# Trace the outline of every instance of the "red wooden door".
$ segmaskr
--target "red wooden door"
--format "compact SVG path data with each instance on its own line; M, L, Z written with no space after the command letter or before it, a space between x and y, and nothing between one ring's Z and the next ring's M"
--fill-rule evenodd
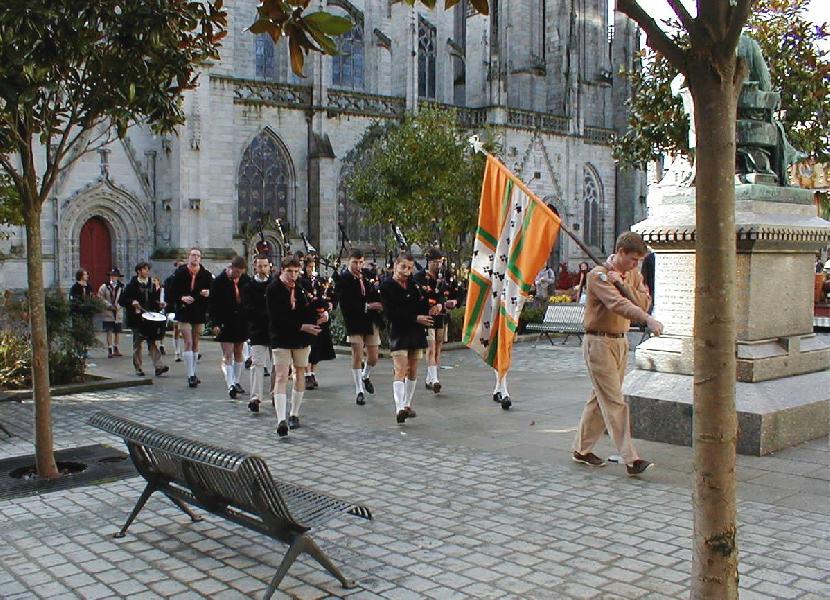
M107 280L109 270L112 269L112 252L110 232L105 222L99 217L92 217L83 225L80 235L80 268L86 269L89 274L89 283L96 292L98 287Z

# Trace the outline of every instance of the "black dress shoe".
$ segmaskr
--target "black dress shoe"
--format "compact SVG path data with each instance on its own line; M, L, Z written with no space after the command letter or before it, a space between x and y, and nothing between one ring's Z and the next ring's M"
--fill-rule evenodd
M499 404L502 400L502 396L500 392L495 392L492 398L494 402L499 402Z
M165 373L169 371L169 367L165 365L162 365L164 366L155 369L155 376L160 376Z
M279 437L284 437L288 435L289 429L288 425L287 425L286 421L280 421L277 427L277 433Z
M356 397L356 404L360 406L366 405L365 404L365 398L363 393L359 392Z
M253 413L257 413L259 412L260 402L258 401L252 401L248 403L248 405L249 410Z
M417 416L416 412L408 406L403 410L405 410L408 418L413 418L417 417Z
M247 370L251 368L252 364L252 360L253 359L249 358L244 361L244 368Z
M364 388L365 389L367 393L372 394L375 392L373 384L370 379L370 378L367 377L362 379Z
M294 415L288 417L288 425L289 429L293 430L299 428L300 426L300 421L298 416L292 416Z
M139 377L143 377L145 376L145 372L141 369L136 369L135 374L135 375Z
M433 383L431 382L426 382L426 389L430 391L433 391Z
M306 375L304 379L305 381L305 389L307 390L311 390L315 389L315 383L314 379L310 375Z
M441 386L440 382L435 381L432 385L432 391L437 395L440 391L442 386Z
M234 386L238 394L243 394L247 393L245 391L239 383L235 383Z
M237 392L236 388L232 386L232 387L229 388L228 393L230 399L235 400L237 396Z
M509 396L504 396L501 400L501 408L504 410L509 410L509 409L512 405L512 403Z
M396 415L396 420L398 424L403 424L409 416L406 410L402 409L403 410L398 411Z
M191 376L189 377L188 378L188 385L190 388L194 388L198 386L198 381L196 377L195 376Z
M270 377L270 373L268 369L266 367L264 370L264 377Z

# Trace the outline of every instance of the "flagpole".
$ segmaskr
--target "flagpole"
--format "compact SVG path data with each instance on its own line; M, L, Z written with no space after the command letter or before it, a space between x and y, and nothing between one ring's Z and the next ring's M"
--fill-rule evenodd
M587 246L563 221L557 210L552 205L546 204L522 182L519 180L528 195L532 198L552 211L558 217L560 230L570 237L585 254L598 266L603 266L604 262L599 259ZM486 157L491 157L504 167L509 173L513 174L498 158L485 150L477 135L474 135L467 139L474 152L484 153ZM629 289L621 282L614 282L613 285L623 296L634 304L638 305ZM607 277L603 272L602 277L603 281L607 281Z

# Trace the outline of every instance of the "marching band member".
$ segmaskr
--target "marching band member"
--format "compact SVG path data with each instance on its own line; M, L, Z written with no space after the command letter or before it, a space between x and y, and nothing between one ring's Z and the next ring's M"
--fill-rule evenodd
M310 304L318 313L329 312L333 309L333 296L329 281L317 274L315 261L312 254L309 254L305 261L305 268L299 280L300 285L306 294ZM330 323L326 322L321 325L321 332L312 342L309 360L309 370L305 376L306 391L319 387L316 375L316 367L320 361L332 360L336 358L330 328Z
M159 376L168 371L169 367L163 364L161 354L156 344L156 339L148 329L142 315L145 311L152 312L158 312L165 306L160 300L160 288L152 283L150 276L150 267L149 263L142 261L135 266L135 275L127 285L119 298L119 302L126 310L126 320L133 333L133 362L137 376L145 376L142 366L142 344L146 339L149 353L155 368L155 375Z
M235 256L228 268L224 269L212 282L210 293L210 311L214 334L220 343L223 355L222 367L230 399L236 399L238 394L244 393L239 381L243 368L242 345L248 336L245 315L242 300L242 290L250 279L245 272L247 267L244 257Z
M212 279L212 274L201 263L202 254L200 248L194 247L190 251L186 263L178 268L173 276L173 284L169 296L170 301L175 307L176 318L184 344L184 350L182 354L186 364L189 387L195 388L200 381L196 375L196 366L198 357L200 336L206 320Z
M250 373L251 383L251 395L248 407L251 412L259 412L259 407L264 395L264 370L267 365L270 348L269 318L266 301L266 290L273 280L270 275L270 260L266 254L258 254L254 260L254 274L246 286L242 288L242 301L246 317L250 342L252 366Z

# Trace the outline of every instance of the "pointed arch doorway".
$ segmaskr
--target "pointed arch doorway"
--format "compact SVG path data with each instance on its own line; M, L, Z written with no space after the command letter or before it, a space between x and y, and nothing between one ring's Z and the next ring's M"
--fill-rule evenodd
M89 274L89 283L95 290L106 281L109 270L112 269L112 240L109 228L106 222L100 217L95 216L87 220L81 228L79 243L80 249L80 268L86 269Z

